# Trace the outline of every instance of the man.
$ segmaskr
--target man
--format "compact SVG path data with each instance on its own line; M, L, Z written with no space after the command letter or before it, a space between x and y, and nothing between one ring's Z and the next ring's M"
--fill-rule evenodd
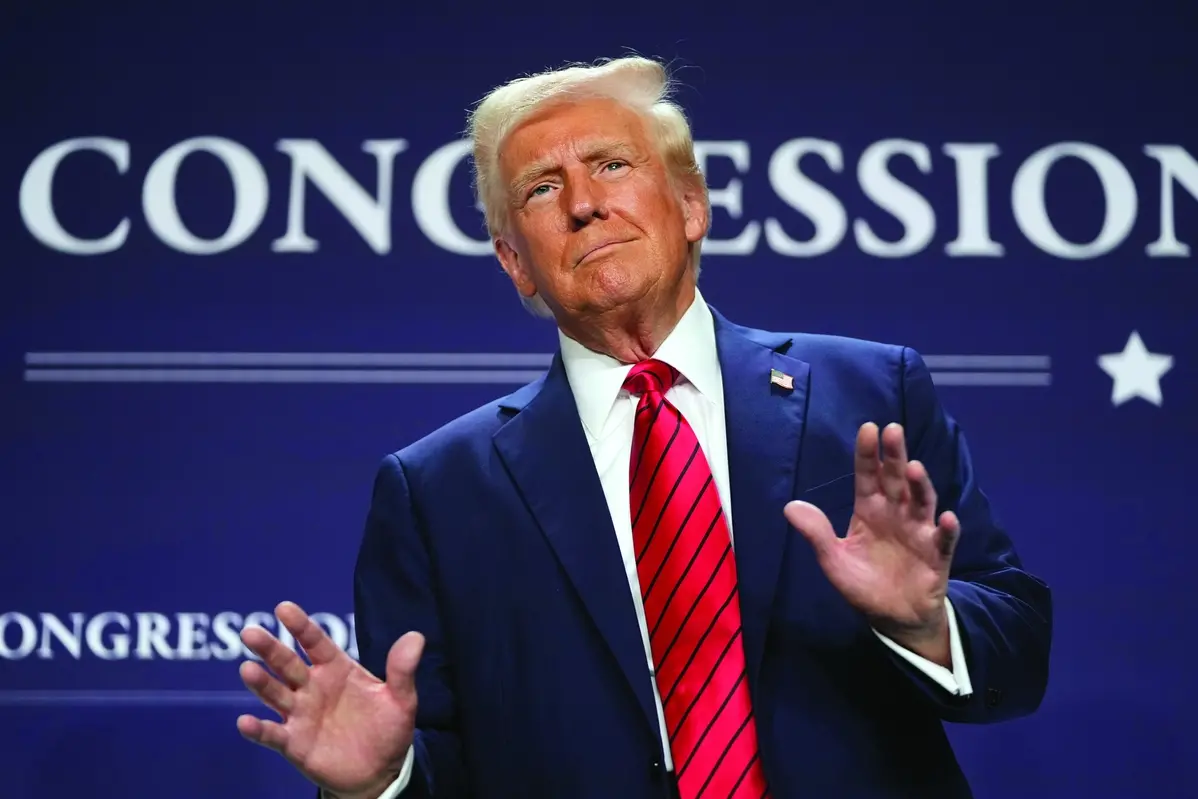
M295 604L283 603L276 612L310 657L310 667L261 628L246 628L242 638L273 672L246 661L241 677L282 720L238 719L243 736L282 753L329 797L711 797L969 797L941 722L987 723L1030 714L1045 692L1051 632L1050 590L1023 569L1009 539L991 517L958 426L940 407L923 360L911 349L834 337L766 332L735 325L706 304L696 288L700 243L709 228L709 206L685 117L666 100L666 74L654 61L627 58L514 81L490 94L471 116L477 181L498 258L528 307L557 321L561 346L546 376L387 457L378 473L353 584L361 666L342 653Z

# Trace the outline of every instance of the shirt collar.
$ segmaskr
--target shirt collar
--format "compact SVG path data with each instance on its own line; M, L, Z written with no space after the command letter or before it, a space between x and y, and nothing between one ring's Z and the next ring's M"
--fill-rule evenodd
M722 408L723 398L721 375L712 313L696 287L694 301L652 357L673 366L705 399ZM602 436L609 415L621 392L623 383L632 366L588 349L559 330L559 339L565 371L584 427L593 438Z

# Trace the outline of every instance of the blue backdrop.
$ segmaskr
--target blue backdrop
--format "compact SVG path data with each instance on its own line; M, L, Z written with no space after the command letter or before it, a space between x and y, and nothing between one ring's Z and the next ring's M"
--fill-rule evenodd
M1194 446L1198 429L1198 146L1193 83L1198 71L1198 13L1179 4L1116 14L1100 4L962 9L886 4L784 10L784 5L573 10L441 5L137 3L116 8L12 5L3 26L0 254L0 782L11 797L299 797L310 790L281 758L240 739L233 720L258 704L238 680L240 625L265 622L278 600L296 599L352 650L351 570L378 458L536 374L556 344L552 327L525 314L483 237L461 141L465 109L496 83L527 71L634 50L674 62L717 208L701 287L728 317L758 327L841 333L912 345L926 355L946 403L968 430L982 479L1026 561L1055 587L1057 626L1050 693L1036 717L998 727L950 729L979 798L1198 796L1190 626L1195 616Z

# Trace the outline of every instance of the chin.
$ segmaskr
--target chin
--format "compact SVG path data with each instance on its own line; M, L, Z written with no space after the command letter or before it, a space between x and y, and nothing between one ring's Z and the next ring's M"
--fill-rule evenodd
M587 286L590 294L589 304L598 309L607 310L638 302L649 294L658 281L655 275L646 275L643 270L630 268L626 265L617 263L596 263L591 267L593 271Z

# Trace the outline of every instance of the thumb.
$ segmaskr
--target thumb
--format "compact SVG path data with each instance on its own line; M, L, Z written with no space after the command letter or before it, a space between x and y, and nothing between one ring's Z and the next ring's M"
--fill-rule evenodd
M385 669L386 683L391 693L401 700L414 703L416 694L415 683L415 673L423 652L425 641L424 636L417 632L409 632L398 639L389 650Z
M826 515L815 505L795 499L784 506L784 515L790 524L807 539L821 562L830 556L832 548L838 539L832 526Z

